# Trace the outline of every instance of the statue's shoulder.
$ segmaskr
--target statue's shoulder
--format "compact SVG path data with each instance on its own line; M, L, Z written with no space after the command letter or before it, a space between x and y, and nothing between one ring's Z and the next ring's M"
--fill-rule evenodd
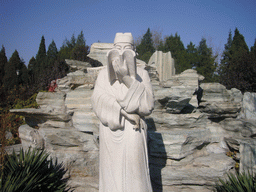
M107 67L105 66L103 67L102 68L99 72L98 75L103 76L107 75L108 71L107 72Z
M148 71L141 67L137 67L137 73L142 76L148 74Z

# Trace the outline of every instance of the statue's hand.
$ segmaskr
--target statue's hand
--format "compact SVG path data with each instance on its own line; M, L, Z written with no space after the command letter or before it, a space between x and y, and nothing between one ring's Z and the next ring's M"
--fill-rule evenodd
M126 63L126 61L122 62L121 63L120 58L115 58L117 59L113 60L112 64L114 69L117 74L118 75L122 78L129 75L128 69Z
M115 71L117 75L120 79L122 83L123 82L129 89L132 84L133 84L134 80L129 74L129 72L126 62L126 60L124 60L123 65L119 58L116 58L116 59L112 61L112 64Z
M125 117L125 118L131 122L134 126L133 128L135 129L139 129L140 127L140 116L137 114L130 114L126 112L122 109L121 112Z

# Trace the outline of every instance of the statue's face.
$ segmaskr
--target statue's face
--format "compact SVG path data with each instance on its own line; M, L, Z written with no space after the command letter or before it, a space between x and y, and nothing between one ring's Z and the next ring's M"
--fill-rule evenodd
M121 42L120 43L116 43L115 46L115 48L121 51L123 51L127 49L132 49L133 51L133 45L129 43L125 43Z

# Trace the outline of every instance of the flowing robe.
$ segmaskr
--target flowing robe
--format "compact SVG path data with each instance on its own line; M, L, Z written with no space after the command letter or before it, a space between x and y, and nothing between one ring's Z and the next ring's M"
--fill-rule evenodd
M137 76L135 81L129 89L122 83L117 80L113 82L109 82L108 73L107 69L103 69L99 74L97 79L92 97L92 103L93 109L101 122L100 127L100 174L99 192L151 192L152 190L150 179L148 163L147 138L147 127L143 117L148 115L152 112L154 105L154 101L151 83L147 71L137 67ZM141 116L140 123L140 129L138 130L133 129L134 125L121 114L121 109L124 109L127 113L138 114Z

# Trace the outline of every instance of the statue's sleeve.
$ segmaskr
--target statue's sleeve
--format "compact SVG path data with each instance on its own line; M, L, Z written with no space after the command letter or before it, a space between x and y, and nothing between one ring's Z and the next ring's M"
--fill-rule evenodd
M146 116L150 114L152 111L154 107L154 99L152 87L148 73L144 70L142 70L141 80L135 80L133 84L132 84L123 100L119 100L118 102L123 109L128 113L137 113L142 116Z
M103 72L107 72L105 71L101 71L98 76L91 99L93 109L97 116L100 120L103 125L108 126L111 130L115 130L121 128L123 128L124 122L124 117L121 115L120 110L121 112L121 107L116 100L116 99L113 95L112 96L109 89L107 74Z

